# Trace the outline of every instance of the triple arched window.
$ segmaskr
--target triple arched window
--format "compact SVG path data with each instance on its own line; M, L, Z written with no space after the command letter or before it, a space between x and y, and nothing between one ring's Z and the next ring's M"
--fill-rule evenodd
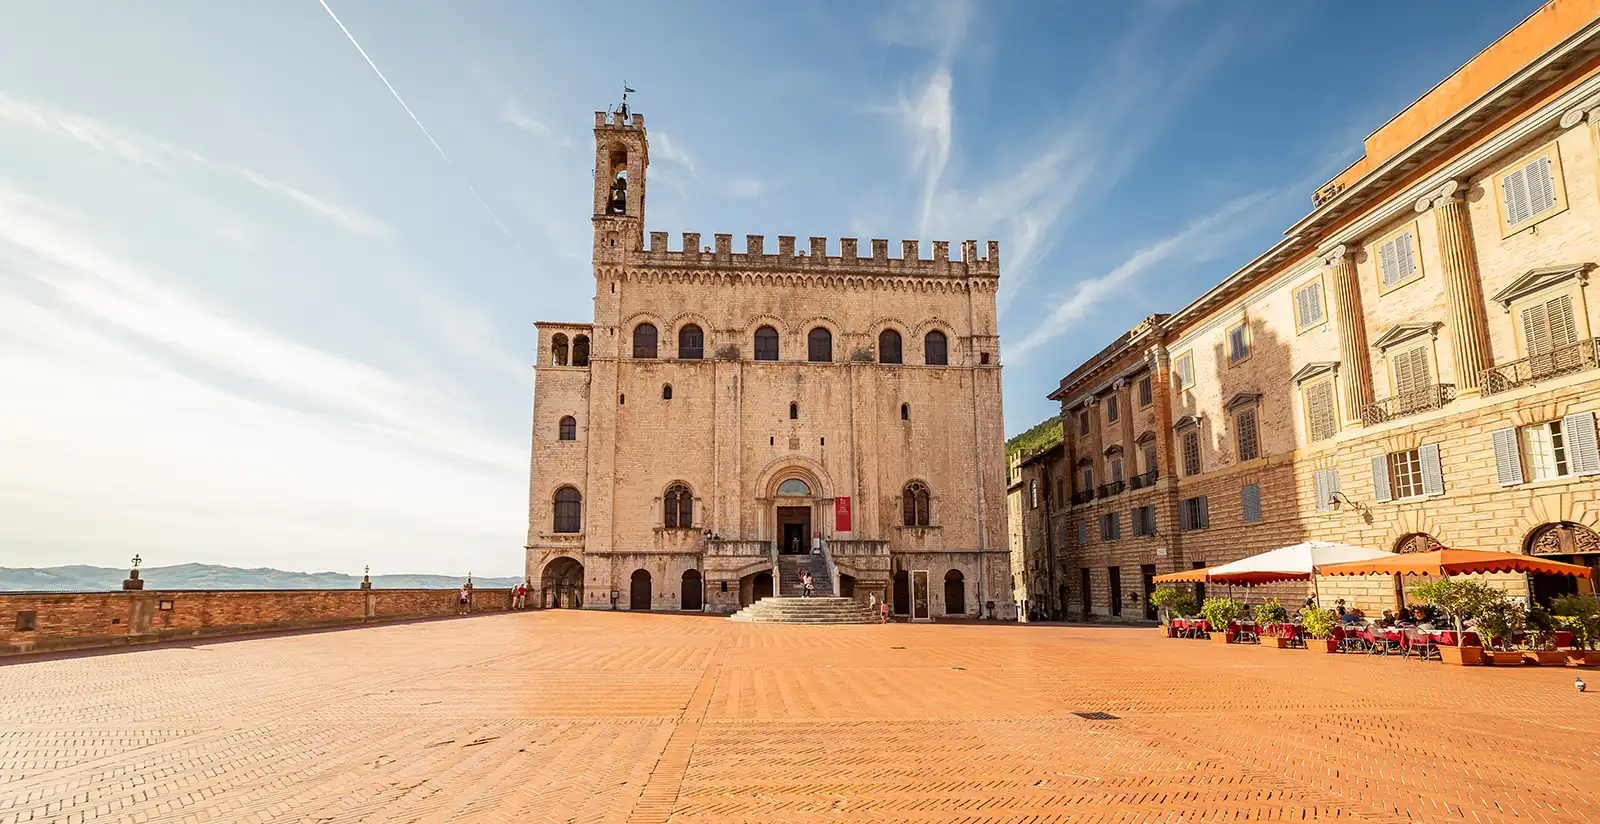
M902 354L902 339L900 333L893 329L886 329L879 334L879 362L887 364L899 364L903 363Z
M827 328L818 327L811 330L808 335L808 362L829 362L833 361L831 332Z
M632 345L634 358L643 358L652 359L657 357L658 332L656 327L649 323L642 323L634 328Z
M691 528L693 524L692 511L693 501L692 494L687 486L681 483L673 483L666 489L663 500L664 518L664 524L666 528Z
M903 493L903 525L910 527L925 527L930 525L931 519L931 504L930 493L927 486L919 481L913 481L905 486Z
M948 343L946 335L938 330L933 330L926 333L924 343L925 365L948 366Z
M560 419L558 429L558 439L562 441L572 441L576 439L576 422L574 416L565 416Z
M704 359L704 336L700 327L694 324L687 324L680 328L678 335L678 359Z
M554 499L554 533L580 533L582 529L582 504L581 493L573 487L565 486L557 490Z
M762 326L755 331L754 338L754 359L758 361L779 361L779 336L776 330L770 326Z

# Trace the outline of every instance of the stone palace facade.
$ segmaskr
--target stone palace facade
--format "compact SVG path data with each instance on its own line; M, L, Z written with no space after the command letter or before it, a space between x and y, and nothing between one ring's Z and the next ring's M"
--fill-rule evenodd
M709 246L691 232L672 250L665 232L644 233L648 144L643 116L623 109L596 114L592 323L539 322L526 571L543 607L730 612L776 590L782 554L819 554L838 594L887 598L898 615L1002 615L1013 603L1006 536L1001 375L995 298L999 275L998 243L966 241L952 260L948 242L935 242L927 259L916 241L902 241L898 258L878 239L866 251L844 238L830 256L827 239L813 236L804 250L782 235L773 254L759 235L747 235L743 252L733 252L731 235L716 235Z

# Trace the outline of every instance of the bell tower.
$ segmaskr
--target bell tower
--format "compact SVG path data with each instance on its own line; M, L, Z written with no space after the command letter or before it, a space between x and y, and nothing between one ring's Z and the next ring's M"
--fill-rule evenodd
M643 116L630 111L625 90L622 103L611 112L595 112L595 160L593 216L595 262L620 262L626 252L642 249L648 146Z

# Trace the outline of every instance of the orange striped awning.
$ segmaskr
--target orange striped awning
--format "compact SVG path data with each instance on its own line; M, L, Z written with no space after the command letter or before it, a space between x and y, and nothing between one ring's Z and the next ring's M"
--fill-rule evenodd
M1331 564L1317 567L1316 572L1321 575L1422 575L1443 577L1464 574L1517 572L1521 573L1569 575L1581 578L1591 578L1593 572L1587 567L1516 553L1443 548L1432 552L1398 554L1378 559Z
M1202 583L1207 582L1212 568L1186 570L1155 576L1152 580L1157 583Z

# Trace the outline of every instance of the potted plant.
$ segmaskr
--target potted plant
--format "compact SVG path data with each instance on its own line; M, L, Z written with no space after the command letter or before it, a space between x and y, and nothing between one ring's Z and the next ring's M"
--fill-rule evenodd
M1189 593L1172 587L1162 587L1153 592L1149 598L1151 604L1162 611L1163 619L1163 633L1168 637L1176 637L1176 632L1171 625L1171 619L1175 616L1185 617L1197 609L1194 599Z
M1416 601L1443 611L1450 619L1457 635L1457 645L1441 645L1437 647L1443 663L1461 665L1476 665L1483 662L1482 647L1466 645L1464 621L1478 617L1485 603L1503 596L1478 581L1445 577L1414 585L1409 592Z
M1328 653L1339 652L1338 638L1333 637L1339 622L1336 614L1331 610L1316 608L1309 608L1301 612L1301 623L1307 635L1320 643L1307 646L1316 648Z
M1596 652L1596 645L1600 640L1600 605L1593 596L1568 595L1556 599L1552 602L1551 611L1559 620L1561 627L1573 634L1573 649L1566 651L1565 655L1568 666L1600 665L1600 652Z
M1211 628L1210 639L1219 643L1232 643L1237 630L1232 626L1242 611L1239 603L1227 598L1207 598L1200 611Z
M1541 606L1536 605L1526 612L1525 623L1528 641L1522 656L1525 663L1537 665L1560 665L1564 663L1564 654L1555 648L1556 619L1551 613Z
M1499 666L1520 665L1523 661L1522 653L1513 647L1513 635L1524 626L1526 614L1522 608L1501 595L1498 599L1490 600L1478 616L1476 629L1484 643L1488 658L1487 663Z
M1276 598L1270 598L1254 609L1259 630L1274 639L1274 646L1281 649L1290 647L1293 642L1293 631L1288 625L1288 611Z

